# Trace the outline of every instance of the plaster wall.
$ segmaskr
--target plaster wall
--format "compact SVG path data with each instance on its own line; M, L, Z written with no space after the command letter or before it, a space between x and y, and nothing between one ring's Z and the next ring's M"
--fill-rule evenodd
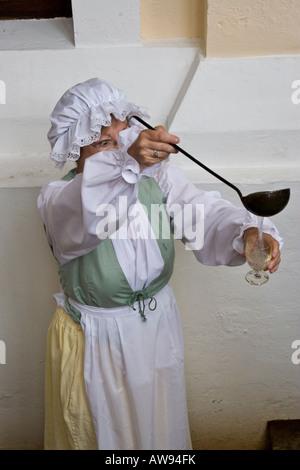
M141 35L142 39L166 38L204 38L205 34L205 28L206 18L205 14L206 0L144 0L140 0L141 22Z
M141 18L141 37L145 40L160 38L201 38L204 42L207 57L236 57L259 56L286 54L298 54L300 50L300 33L299 29L300 15L300 4L297 0L164 0L140 0Z
M300 3L296 0L225 0L208 0L206 50L207 57L230 57L261 56L283 54L300 54L300 33L299 29L300 15Z
M188 405L194 449L266 449L266 422L273 419L299 418L300 365L292 362L293 342L300 339L299 316L299 198L300 194L299 161L299 129L300 105L291 83L300 80L299 55L287 55L250 58L206 58L200 42L175 39L144 44L140 41L124 45L121 31L116 27L116 44L100 44L96 35L93 43L86 44L87 29L74 14L74 31L78 27L77 46L66 33L63 41L46 47L43 37L33 39L28 30L21 42L16 36L24 27L18 27L14 37L18 43L13 50L3 46L0 52L0 80L5 83L5 100L0 101L0 215L0 339L6 350L6 364L0 362L0 449L40 449L43 441L44 371L46 332L55 307L52 295L58 288L55 263L51 255L36 208L36 200L41 184L61 175L48 161L49 148L46 136L49 126L49 115L58 98L69 86L93 76L100 76L126 90L128 99L148 107L152 112L151 124L162 123L181 137L181 146L239 185L245 194L258 190L289 186L292 191L290 203L284 211L273 218L285 239L280 270L272 276L268 284L259 288L248 285L243 277L249 268L204 267L198 264L192 254L176 241L176 264L172 282L182 314L185 340ZM209 190L219 190L225 198L240 206L239 198L232 190L193 165L181 155L177 160L197 186ZM135 21L135 38L139 36L139 24ZM94 3L93 16L100 12ZM79 0L73 6L83 7ZM125 14L121 0L119 9Z
M100 43L102 46L114 44L119 46L131 44L137 44L141 42L140 25L140 7L139 0L109 0L89 0L86 3L81 0L72 0L73 19L74 27L74 36L76 47L87 46L93 46Z

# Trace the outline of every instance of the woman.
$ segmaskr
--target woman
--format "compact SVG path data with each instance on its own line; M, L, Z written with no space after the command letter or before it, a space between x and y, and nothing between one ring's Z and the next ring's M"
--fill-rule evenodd
M47 238L57 262L62 292L55 295L57 309L48 333L45 444L45 449L105 449L122 450L145 449L191 449L186 404L182 328L180 316L172 290L168 284L173 271L174 251L171 231L189 247L202 264L232 266L244 263L244 244L248 237L256 236L258 219L243 208L237 208L221 198L217 192L203 192L194 187L179 168L166 160L179 139L160 126L153 130L143 129L132 116L148 117L145 110L127 101L124 93L102 80L95 78L74 86L64 94L55 107L50 119L52 124L48 137L52 148L50 157L61 169L67 159L77 161L77 166L60 180L51 182L43 187L38 199L38 207L45 226ZM276 271L280 262L280 246L282 242L276 229L266 218L263 229L272 242L273 252L268 268L272 272Z

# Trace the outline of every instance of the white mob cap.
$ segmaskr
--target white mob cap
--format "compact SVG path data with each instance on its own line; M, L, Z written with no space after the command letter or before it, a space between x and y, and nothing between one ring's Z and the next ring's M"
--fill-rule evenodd
M50 158L55 164L61 170L67 160L77 161L80 156L80 148L99 140L102 126L110 126L111 122L111 114L117 119L123 121L127 118L136 115L142 118L149 118L148 112L143 108L135 105L126 100L126 96L124 92L114 87L105 81L98 78L93 78L76 85L65 92L56 105L50 117L51 127L48 133L48 137L51 147Z

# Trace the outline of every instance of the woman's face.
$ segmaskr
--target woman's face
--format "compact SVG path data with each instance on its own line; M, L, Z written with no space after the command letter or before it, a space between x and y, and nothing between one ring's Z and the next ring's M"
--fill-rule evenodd
M103 126L101 130L101 135L99 140L81 148L80 157L77 163L77 173L83 172L83 168L85 159L96 153L103 151L114 149L118 149L118 137L120 132L128 128L127 120L123 121L118 120L112 115L111 121L111 125L107 127Z

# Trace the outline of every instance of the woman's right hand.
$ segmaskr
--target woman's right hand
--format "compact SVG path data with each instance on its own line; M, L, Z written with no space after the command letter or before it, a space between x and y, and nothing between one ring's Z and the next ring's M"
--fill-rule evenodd
M136 160L137 160L141 168L144 166L151 166L168 158L171 153L178 153L178 150L171 144L178 144L180 140L177 136L168 133L163 126L157 126L154 131L148 129L142 130L135 142L128 148L127 153Z

